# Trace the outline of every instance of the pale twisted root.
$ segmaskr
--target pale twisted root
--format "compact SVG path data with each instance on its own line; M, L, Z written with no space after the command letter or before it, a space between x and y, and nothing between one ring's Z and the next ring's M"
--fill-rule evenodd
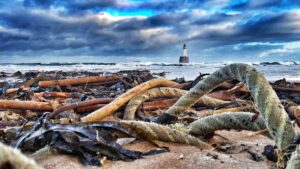
M18 150L5 145L4 144L0 142L0 168L5 166L6 165L12 166L13 168L20 169L42 169L42 167L38 166L35 161L29 158L24 155Z
M114 100L105 106L89 114L81 119L83 123L100 121L106 117L112 114L118 109L129 101L134 97L139 94L149 89L161 86L176 87L182 87L182 85L175 82L171 81L161 78L156 78L158 79L154 79L150 80L132 88L118 97Z
M220 130L224 130L224 129L228 130L233 129L238 130L242 130L257 131L262 130L266 128L264 121L260 116L256 119L254 120L253 118L255 114L247 112L229 112L221 114L213 115L205 117L193 122L188 126L192 129L188 132L193 135L205 136L215 132L215 131Z
M177 143L192 145L205 149L212 149L212 146L195 137L183 132L179 130L173 129L167 126L160 125L155 123L144 122L140 121L122 120L120 123L143 132L148 137L153 140L157 140L161 141Z
M232 80L236 79L246 84L251 92L251 95L254 100L256 106L260 112L270 133L272 137L275 141L278 149L279 154L278 167L284 167L284 159L283 155L287 153L292 145L294 141L295 137L295 132L292 125L286 112L281 104L279 99L269 83L264 77L261 73L257 72L256 69L249 65L245 64L230 64L218 70L209 76L205 79L201 81L182 97L171 107L166 111L166 114L175 115L183 112L189 108L202 96L210 91L217 86L223 82L228 80Z
M187 91L175 88L165 87L161 87L157 88L154 88L147 91L137 96L130 100L126 107L123 118L127 120L134 120L136 111L141 104L147 100L153 98L160 98L164 97L171 98L178 98L182 96L187 93ZM197 103L203 104L209 106L216 107L214 106L219 106L231 103L230 101L225 101L209 97L205 95L203 96L197 100Z

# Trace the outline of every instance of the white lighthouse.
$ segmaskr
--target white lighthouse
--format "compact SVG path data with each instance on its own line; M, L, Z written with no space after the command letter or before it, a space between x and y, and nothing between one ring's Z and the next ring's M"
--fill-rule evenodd
M180 63L189 63L189 58L186 44L184 44L183 47L183 53L181 57L180 55L179 62Z

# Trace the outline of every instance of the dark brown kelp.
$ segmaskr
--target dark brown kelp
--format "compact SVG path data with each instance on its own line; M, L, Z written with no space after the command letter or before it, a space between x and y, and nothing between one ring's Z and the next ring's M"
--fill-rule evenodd
M132 136L132 131L117 122L107 122L84 124L86 125L78 124L68 124L70 125L53 124L48 122L48 113L46 113L37 120L36 123L31 130L21 133L19 139L14 143L14 147L22 149L24 151L35 151L42 148L47 145L63 153L70 154L78 156L83 164L88 165L102 165L97 157L106 157L112 160L130 160L142 158L145 155L161 153L169 150L165 148L160 148L146 152L133 151L122 147L122 146L117 143L113 133L119 133L128 136Z

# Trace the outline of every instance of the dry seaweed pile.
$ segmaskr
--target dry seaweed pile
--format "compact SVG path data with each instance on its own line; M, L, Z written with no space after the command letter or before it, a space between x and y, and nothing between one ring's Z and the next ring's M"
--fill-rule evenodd
M177 79L173 81L155 77L148 71L122 71L117 73L73 72L28 72L23 74L19 72L12 74L1 72L0 93L0 125L1 141L14 147L20 148L24 152L33 152L47 146L65 154L70 154L79 157L82 163L88 165L101 165L100 159L105 157L111 160L132 160L142 158L146 155L151 155L169 151L167 147L161 147L151 140L156 138L150 137L144 129L132 125L121 119L147 121L156 121L156 117L175 103L185 90L189 90L208 74L201 74L193 81L187 82L182 79ZM215 114L222 114L228 112L247 112L252 113L252 121L256 123L259 114L254 105L248 89L245 85L236 81L230 81L222 84L206 95L208 100L199 100L189 111L185 112L175 119L167 118L168 122L177 122L170 127L185 134L188 130L185 126L200 118ZM300 83L288 83L283 79L272 83L273 89L276 91L291 119L295 120L296 124L300 125ZM121 138L131 138L147 140L157 148L144 152L124 148L120 143ZM267 159L277 161L273 146L269 146L265 148ZM213 145L220 151L230 153L226 144ZM104 107L110 107L102 111L101 117L92 117L90 112L95 112ZM253 160L259 161L259 155L247 149ZM206 133L204 138L208 139L214 136L214 132ZM256 130L267 135L263 127ZM16 79L12 84L9 79ZM181 142L187 144L191 142Z

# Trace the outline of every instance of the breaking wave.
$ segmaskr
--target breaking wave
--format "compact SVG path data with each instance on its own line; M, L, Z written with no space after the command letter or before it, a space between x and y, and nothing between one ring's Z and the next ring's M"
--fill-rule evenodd
M149 70L153 73L158 73L165 72L168 79L173 79L183 77L187 80L192 80L196 78L200 73L211 73L219 68L235 62L226 61L228 62L215 62L205 63L207 62L197 63L182 64L174 63L163 63L143 62L121 63L55 63L14 63L0 64L0 72L4 72L13 73L17 71L21 71L22 73L32 71L67 71L80 71L103 72L117 72L121 70L130 70L145 69ZM254 66L266 76L268 80L277 80L281 78L286 78L287 80L300 81L300 61L287 61L283 62L243 62Z

